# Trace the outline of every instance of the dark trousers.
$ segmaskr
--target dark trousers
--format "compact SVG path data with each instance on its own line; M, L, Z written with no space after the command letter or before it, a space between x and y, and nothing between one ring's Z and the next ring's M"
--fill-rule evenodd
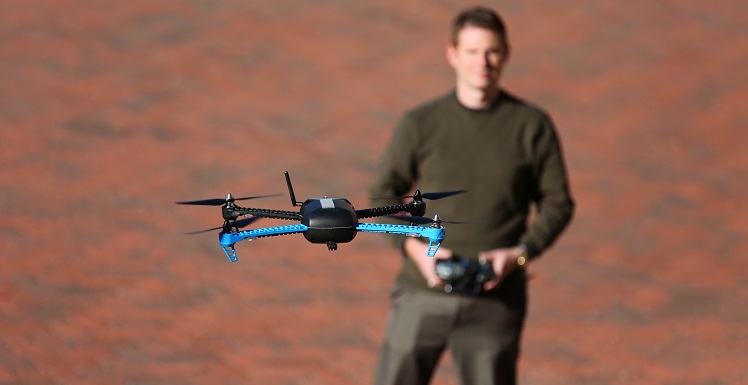
M490 298L481 298L463 295L445 295L428 291L399 287L393 292L392 307L388 322L386 334L375 376L375 385L427 385L430 381L444 349L450 349L461 385L516 385L516 369L519 352L520 338L526 311L526 300L508 302Z

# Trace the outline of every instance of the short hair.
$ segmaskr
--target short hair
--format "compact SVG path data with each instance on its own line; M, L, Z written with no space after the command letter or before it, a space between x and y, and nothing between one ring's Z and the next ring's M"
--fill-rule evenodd
M506 28L504 23L500 16L492 9L480 6L476 6L471 8L464 10L457 15L453 21L450 41L453 46L457 46L458 40L458 36L461 30L468 26L483 28L495 32L506 46L507 43Z

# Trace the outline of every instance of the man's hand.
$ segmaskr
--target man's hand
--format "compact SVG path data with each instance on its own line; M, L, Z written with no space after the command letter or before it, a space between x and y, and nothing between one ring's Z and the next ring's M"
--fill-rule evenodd
M479 253L479 258L491 263L496 277L484 284L484 290L488 291L495 287L508 275L519 267L518 262L519 257L526 254L526 248L523 246L518 246L516 247L495 249Z
M404 247L405 252L415 263L426 280L429 287L434 287L443 285L443 281L437 276L435 269L436 259L448 259L452 257L452 251L443 247L440 247L434 257L427 257L428 244L411 237L407 237L405 240Z

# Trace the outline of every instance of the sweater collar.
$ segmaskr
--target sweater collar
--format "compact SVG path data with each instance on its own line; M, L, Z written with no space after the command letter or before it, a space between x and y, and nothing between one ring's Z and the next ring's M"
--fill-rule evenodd
M506 98L506 93L502 88L497 96L487 108L477 109L467 107L461 103L457 97L456 90L451 91L451 98L455 104L465 111L473 113L481 113L490 112L496 109L502 100Z

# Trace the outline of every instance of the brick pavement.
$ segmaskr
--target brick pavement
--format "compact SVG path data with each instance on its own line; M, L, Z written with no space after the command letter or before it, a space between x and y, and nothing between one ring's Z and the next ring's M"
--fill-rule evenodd
M387 295L398 261L382 237L362 235L333 254L298 237L275 238L239 245L239 264L228 264L211 235L187 237L178 233L221 224L216 211L172 205L173 200L240 194L283 193L282 170L292 171L298 196L345 196L363 206L367 185L393 124L404 110L447 89L452 78L442 54L446 25L463 1L304 2L206 1L0 1L0 250L0 384L369 384L387 312ZM658 2L496 1L508 21L514 51L504 84L551 111L561 131L579 209L572 228L533 271L531 306L521 365L521 384L748 384L748 284L746 227L748 212L740 199L748 186L748 157L745 150L748 88L748 9L739 1L668 1ZM448 356L435 383L455 383ZM287 210L287 198L270 198L262 204Z

